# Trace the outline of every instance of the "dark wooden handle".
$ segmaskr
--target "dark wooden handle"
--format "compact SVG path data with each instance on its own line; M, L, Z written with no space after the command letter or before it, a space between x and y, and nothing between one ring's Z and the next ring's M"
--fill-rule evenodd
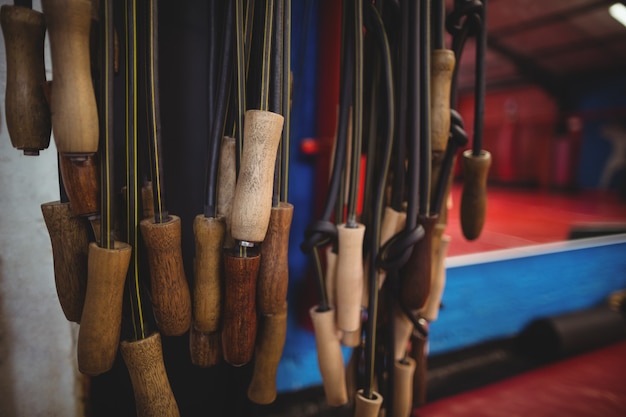
M205 368L214 366L221 362L222 358L221 341L221 337L220 332L202 332L197 329L194 322L192 323L189 334L190 338L189 342L190 346L190 353L191 361L194 365Z
M462 230L466 239L471 240L478 238L483 228L486 216L487 200L487 179L489 168L491 164L491 154L484 150L477 156L472 154L471 150L463 151L464 182L461 199L460 209Z
M46 28L44 14L30 8L8 5L3 5L0 9L0 21L4 37L6 56L6 78L5 111L7 127L13 147L24 151L24 155L38 155L40 150L48 148L50 140L51 126L51 118L49 106L44 91L46 81L44 61L44 43Z
M155 218L145 219L140 222L140 227L146 248L150 277L151 298L156 322L162 334L166 336L176 336L181 335L188 331L191 324L191 301L189 288L185 273L182 259L181 238L181 220L178 216L170 215L168 221L163 223L155 223Z
M54 273L57 295L62 309L67 320L80 323L85 298L87 283L87 274L89 239L89 235L86 224L82 218L72 217L69 204L56 201L42 204L41 209L51 242L54 266Z
M426 403L427 383L427 359L426 348L427 342L425 338L415 337L412 337L411 350L411 356L415 361L415 371L413 375L413 407L418 407Z
M194 325L199 332L215 332L219 330L221 316L223 284L223 267L222 254L226 225L223 217L209 218L199 215L194 219L193 227L195 239L194 277L193 300Z
M53 80L50 106L52 113L52 128L57 149L60 153L79 154L88 154L97 152L98 148L99 130L97 109L90 67L90 35L92 2L88 0L42 0L42 5L47 24L52 64Z
M400 272L401 280L400 287L401 299L405 306L412 310L418 310L423 306L430 290L431 280L432 240L434 228L438 220L438 216L428 216L420 215L418 220L424 229L424 235L415 245L412 253L408 261L402 268Z
M93 154L80 158L72 158L66 154L60 154L59 162L62 179L70 204L72 215L88 217L98 215L100 210L100 175L99 162L97 156Z
M225 361L234 366L243 366L253 358L257 329L256 294L256 287L260 262L260 255L243 257L237 257L229 254L224 254L225 284L222 333L222 348Z
M136 406L136 413L138 417L179 417L180 413L168 379L163 359L161 337L159 333L154 333L147 338L135 341L122 341L120 345L121 353L129 373L133 389Z
M259 330L256 343L253 375L248 390L248 398L253 402L259 404L269 404L275 401L277 395L276 384L276 378L278 366L281 358L286 338L287 324L287 304L284 300L282 308L275 313L267 314L261 314L259 318Z
M293 205L286 203L281 203L276 207L272 207L268 231L261 247L261 261L257 286L257 304L259 312L263 314L277 314L283 310L287 295L289 275L288 266L288 253L290 229L293 215Z
M115 242L114 249L100 248L97 244L92 242L89 246L87 291L81 318L77 346L78 367L81 372L88 375L98 375L109 370L113 365L118 347L120 334L124 285L132 251L131 246L123 242Z

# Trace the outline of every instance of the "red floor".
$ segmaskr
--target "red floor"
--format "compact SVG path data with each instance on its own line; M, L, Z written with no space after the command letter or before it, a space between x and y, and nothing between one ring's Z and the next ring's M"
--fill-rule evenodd
M592 223L615 223L626 224L626 201L618 199L617 195L598 192L583 192L572 194L490 186L488 191L487 215L483 230L479 238L473 241L468 241L462 236L459 211L462 186L455 183L451 192L453 205L449 213L446 233L452 237L448 252L448 256L465 254L566 240L573 225Z

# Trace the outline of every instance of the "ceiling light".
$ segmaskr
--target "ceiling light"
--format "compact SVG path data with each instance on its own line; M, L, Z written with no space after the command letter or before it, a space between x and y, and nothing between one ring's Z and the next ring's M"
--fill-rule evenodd
M616 3L609 7L609 12L611 16L623 25L626 26L626 6L623 5L625 4L620 3Z

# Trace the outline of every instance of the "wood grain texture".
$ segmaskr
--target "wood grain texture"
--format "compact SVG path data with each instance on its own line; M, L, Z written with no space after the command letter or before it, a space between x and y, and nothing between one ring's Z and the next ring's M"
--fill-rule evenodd
M189 334L190 355L191 361L195 366L206 368L214 366L218 364L222 361L221 336L220 331L212 332L202 332L197 329L194 322L192 323Z
M394 363L394 380L393 385L394 389L392 395L392 408L393 414L389 417L408 417L411 415L412 407L413 383L413 379L416 363L412 358L406 358L403 360L399 360Z
M364 274L362 250L365 227L363 224L358 224L356 228L349 228L343 223L342 225L337 226L338 234L338 253L336 277L336 292L337 324L340 329L345 332L352 332L356 331L360 328L361 320L361 307L364 279Z
M437 216L430 216L418 215L418 221L424 228L424 236L415 245L412 253L408 261L400 270L400 295L402 303L411 310L418 310L423 306L430 290L431 279L432 247L432 239L434 228L438 220Z
M232 209L236 185L237 174L236 173L236 138L225 136L222 141L221 148L219 166L219 172L217 188L217 214L224 217L226 225L225 247L234 247L234 241L232 237L231 225Z
M355 406L354 417L378 417L379 413L382 403L383 399L382 395L376 392L372 392L374 398L366 398L363 394L363 390L358 390L355 399Z
M235 191L232 210L232 237L237 240L252 242L263 242L269 223L272 198L274 171L277 150L281 135L284 119L281 115L267 111L255 110L247 110L244 125L244 144L241 158L240 171Z
M266 314L259 315L259 329L256 342L253 373L247 393L248 397L252 402L263 405L273 403L277 396L276 383L276 378L278 367L282 354L285 342L287 329L287 303L285 300L282 306L276 313Z
M122 341L120 345L121 354L128 370L133 388L136 406L137 417L179 417L180 413L168 379L163 359L161 337L159 333L154 333L145 339L134 341Z
M192 313L190 292L183 265L181 243L181 220L178 216L170 215L168 221L163 223L156 223L154 218L141 220L140 225L141 233L145 243L150 274L151 299L156 322L162 334L166 336L176 336L181 335L188 331L191 324Z
M89 239L88 229L84 219L72 216L70 210L69 203L63 203L56 201L42 204L41 209L51 242L54 266L54 275L57 294L61 307L66 318L70 321L80 323L87 288Z
M326 311L318 311L318 306L314 306L309 311L315 333L315 337L318 361L320 371L327 404L331 406L340 406L346 404L348 401L346 382L346 375L340 341L340 333L335 324L336 312L332 307Z
M214 332L219 331L221 315L223 291L223 258L222 254L226 228L225 219L220 216L216 218L208 218L198 214L194 220L193 228L195 239L194 277L193 298L193 307L194 327L201 332Z
M38 155L40 150L48 148L50 140L51 126L51 118L50 109L44 91L46 80L44 61L44 43L46 28L44 15L36 10L24 7L8 5L3 5L0 9L0 23L3 31L6 56L6 79L5 108L6 124L13 147L24 151L25 155Z
M225 277L225 285L222 330L222 345L223 355L226 362L234 366L243 366L251 360L254 352L257 330L256 287L260 262L260 255L243 257L236 257L226 253L224 257Z
M80 154L88 154L97 152L99 134L98 115L90 68L90 31L92 2L88 0L41 0L48 30L53 76L51 99L52 128L57 149L59 153Z
M288 253L290 229L293 216L293 204L281 202L278 206L272 207L268 231L261 247L261 261L257 285L257 308L261 314L279 314L283 309L287 296L289 276L288 261Z
M485 222L487 202L487 179L489 168L491 164L491 154L487 151L483 150L479 156L473 155L471 150L467 150L463 152L463 173L464 182L460 205L461 223L463 234L468 240L473 240L479 237Z
M86 217L98 215L100 210L100 176L99 161L97 155L93 154L80 159L72 158L66 154L59 154L59 164L62 180L70 203L70 207L74 216L84 216Z
M454 52L450 50L439 49L431 51L431 120L430 126L431 134L431 151L434 152L444 153L447 146L450 130L450 93L452 77L455 65L455 59Z
M112 368L117 352L120 334L124 285L132 251L131 246L123 242L116 242L113 249L100 248L97 244L92 242L89 246L87 291L81 318L77 346L78 367L81 373L94 376L105 372Z

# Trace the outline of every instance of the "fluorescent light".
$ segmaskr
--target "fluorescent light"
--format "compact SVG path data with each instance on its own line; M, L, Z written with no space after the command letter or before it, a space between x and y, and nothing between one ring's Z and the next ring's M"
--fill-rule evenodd
M621 3L616 3L609 7L609 12L611 16L623 25L626 26L626 6L625 6Z

